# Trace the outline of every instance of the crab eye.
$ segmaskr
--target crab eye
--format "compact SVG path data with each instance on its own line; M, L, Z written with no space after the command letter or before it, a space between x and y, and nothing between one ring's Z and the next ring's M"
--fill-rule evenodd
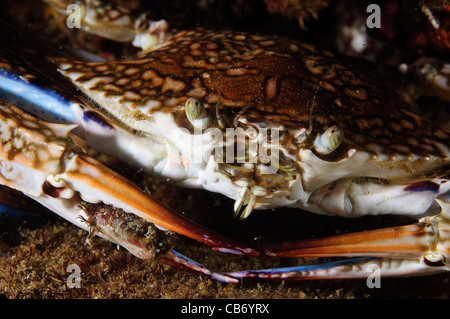
M342 142L344 138L344 132L339 126L335 125L330 127L321 135L317 136L314 142L314 149L320 154L325 155L329 154L338 148Z
M189 98L185 103L185 109L186 115L189 120L194 127L197 128L203 129L207 128L210 124L211 118L206 109L201 101L195 98Z

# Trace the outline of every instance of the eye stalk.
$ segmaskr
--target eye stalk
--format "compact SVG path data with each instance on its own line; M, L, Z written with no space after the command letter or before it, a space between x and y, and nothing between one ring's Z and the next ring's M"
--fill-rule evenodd
M206 109L201 101L195 98L189 98L185 103L185 109L186 115L192 125L196 128L204 129L208 127L211 123L211 117L209 113Z
M339 126L335 125L330 127L322 134L317 137L314 142L314 148L318 153L323 155L327 155L331 153L339 147L342 142L344 138L344 132Z

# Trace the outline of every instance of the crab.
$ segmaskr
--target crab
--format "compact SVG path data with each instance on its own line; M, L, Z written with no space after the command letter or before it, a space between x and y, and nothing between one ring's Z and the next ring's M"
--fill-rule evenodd
M282 37L231 31L219 32L197 29L171 32L164 21L133 20L126 11L94 1L81 1L82 23L90 32L120 40L133 41L144 50L131 59L91 62L24 31L18 32L6 23L2 23L0 58L0 127L1 145L0 178L1 184L18 190L80 227L123 246L139 258L152 258L226 282L234 282L247 277L296 280L368 277L366 267L376 265L384 276L426 275L449 270L450 205L448 201L450 156L450 132L413 112L389 82L389 74L366 62L346 60L310 44ZM125 164L151 176L160 176L179 186L202 189L221 194L234 200L234 213L237 218L247 219L258 211L283 207L325 215L353 218L369 215L407 215L419 220L410 225L290 242L267 244L241 243L212 231L165 207L147 194L141 186L123 176ZM241 255L285 257L343 257L329 263L283 268L221 272L209 269L174 250L172 237L177 233L213 247L216 251ZM19 50L23 42L28 44L26 50ZM112 169L117 160L124 163Z

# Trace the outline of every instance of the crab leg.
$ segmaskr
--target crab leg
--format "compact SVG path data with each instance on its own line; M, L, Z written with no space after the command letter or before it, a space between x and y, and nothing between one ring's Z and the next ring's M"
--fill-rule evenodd
M89 203L96 203L100 202L122 209L126 212L136 215L154 224L163 229L167 229L192 238L211 246L216 250L239 254L258 254L252 249L244 246L206 229L171 211L155 201L143 192L135 185L120 175L84 154L79 148L69 137L69 132L76 126L70 125L52 124L40 121L9 104L0 100L0 182L4 185L21 191L73 222L81 226L77 221L79 215L83 216L80 209L76 208L80 202L80 198Z
M161 227L189 237L214 247L214 249L227 251L231 253L242 254L248 253L252 254L252 250L212 232L208 231L199 225L192 222L169 210L149 197L133 184L111 170L104 168L99 171L97 162L91 158L83 156L78 156L70 168L63 174L57 176L68 180L75 189L84 189L89 190L89 194L100 198L106 195L106 197L101 201L105 202L109 200L112 205L133 213Z
M380 276L406 276L432 274L450 270L448 259L450 255L450 204L438 199L436 200L442 208L441 213L435 216L422 218L415 224L347 234L316 239L265 245L258 247L268 255L280 257L359 257L322 264L274 269L258 270L252 270L228 273L232 277L241 278L246 277L294 279L315 279L356 278L367 277L370 270L376 267L380 270Z
M369 254L373 256L390 256L388 255L414 256L421 254L429 250L430 246L428 235L434 235L429 228L432 227L431 223L425 222L421 222L411 225L359 232L322 238L289 243L273 244L267 245L261 248L269 255L281 257L328 257L351 256L366 256Z
M117 5L107 1L91 1L89 0L77 1L75 6L72 2L57 0L46 0L46 2L62 14L67 14L71 11L80 15L81 20L80 27L93 34L120 42L132 42L134 46L139 47L146 51L161 45L170 35L168 23L165 20L153 21L147 19L146 14L141 14L138 18L133 17L132 10L126 7ZM69 16L68 23L73 23Z
M239 281L233 277L223 273L215 272L198 263L194 261L174 250L172 250L165 254L160 260L165 263L182 269L206 275L216 280L229 283L236 283Z
M89 230L124 247L134 255L142 259L157 259L162 262L181 269L208 276L214 279L224 282L234 283L238 280L221 273L213 271L206 267L192 260L171 248L174 240L175 234L171 232L162 231L155 225L132 214L127 214L123 210L103 204L95 204L83 203L78 205L87 216L86 222L89 226Z
M301 280L344 279L361 279L368 278L373 274L382 277L401 277L399 276L430 275L440 273L445 271L449 271L449 267L431 267L419 259L401 259L374 257L363 257L359 258L352 258L314 265L306 265L290 267L270 269L238 271L225 274L236 279L242 278L278 279L285 280Z
M156 226L132 214L126 214L121 210L111 206L102 203L98 204L92 204L75 200L68 202L61 199L49 198L42 197L31 197L56 212L81 228L88 230L92 233L116 243L125 248L132 254L141 259L156 259L162 262L181 269L208 276L214 279L224 282L233 283L237 282L237 279L218 272L213 271L206 267L192 260L171 248L172 244L171 237L176 236L172 233L161 230Z

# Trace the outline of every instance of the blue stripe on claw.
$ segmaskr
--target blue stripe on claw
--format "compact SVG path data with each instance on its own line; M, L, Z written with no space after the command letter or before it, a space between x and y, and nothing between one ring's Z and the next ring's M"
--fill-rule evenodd
M73 111L73 103L68 101L56 92L43 88L37 86L29 83L23 79L4 70L0 69L0 97L30 113L44 120L63 123L76 123L76 117Z

